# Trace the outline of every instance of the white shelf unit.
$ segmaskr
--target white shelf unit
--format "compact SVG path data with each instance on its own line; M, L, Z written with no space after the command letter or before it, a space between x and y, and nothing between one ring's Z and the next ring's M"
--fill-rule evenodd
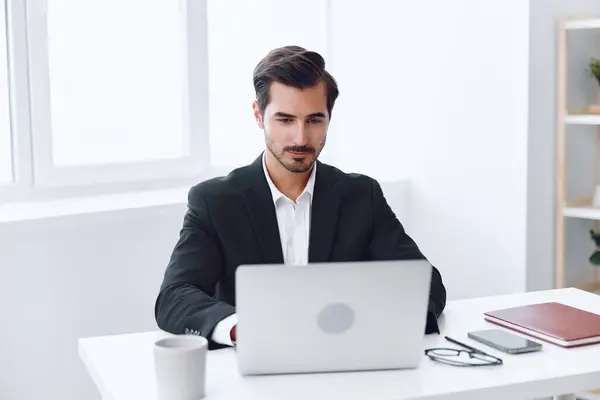
M578 125L597 126L597 143L596 156L597 178L600 179L600 114L596 114L584 112L568 112L568 63L567 40L569 31L588 29L600 29L600 18L565 18L559 21L557 40L557 53L556 132L556 204L555 227L555 287L562 288L566 286L566 218L573 218L584 219L592 221L600 221L600 208L593 207L590 199L570 200L567 191L566 173L567 159L566 143L569 125ZM580 286L584 290L594 291L600 290L600 274L596 271L595 280ZM600 227L600 222L595 223Z
M596 125L600 126L600 114L567 114L564 120L565 124L572 125Z
M600 221L600 208L588 206L583 206L581 207L565 207L563 212L563 216L566 217L586 219Z
M600 29L600 18L579 18L581 19L574 18L565 20L564 26L566 30L571 30L592 29Z
M556 153L556 198L555 275L555 286L559 288L565 287L566 225L565 218L575 218L593 221L600 221L600 208L592 206L591 199L583 199L575 201L569 201L568 197L566 179L566 145L567 125L579 125L598 126L597 133L598 137L597 144L600 145L600 115L585 113L569 113L567 102L567 35L569 30L594 29L600 29L600 18L564 19L559 23L558 36L557 80ZM596 293L600 288L600 277L596 270L596 281L580 286L581 289ZM600 390L596 390L578 394L577 398L591 400L600 399ZM600 176L600 147L596 149L597 169L598 178Z

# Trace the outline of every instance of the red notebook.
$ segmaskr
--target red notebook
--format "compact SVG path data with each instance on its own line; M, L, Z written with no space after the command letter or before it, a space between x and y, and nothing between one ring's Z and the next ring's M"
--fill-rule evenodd
M521 333L567 348L582 346L600 343L600 315L588 312L559 303L551 302L485 312L485 320Z

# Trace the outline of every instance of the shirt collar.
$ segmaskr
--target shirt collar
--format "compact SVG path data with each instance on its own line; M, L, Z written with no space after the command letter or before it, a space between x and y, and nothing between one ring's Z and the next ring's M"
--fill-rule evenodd
M279 191L271 179L266 167L266 152L263 152L263 159L262 161L264 174L268 184L271 191L273 202L276 204L279 199L283 197L287 198L284 194ZM315 161L312 168L311 174L307 183L302 193L298 198L302 196L306 193L308 193L311 203L314 191L317 162Z

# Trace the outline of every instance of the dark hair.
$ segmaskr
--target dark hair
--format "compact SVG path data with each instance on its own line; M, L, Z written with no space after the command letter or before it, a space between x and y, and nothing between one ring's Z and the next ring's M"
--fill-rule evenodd
M299 46L285 46L270 51L257 65L254 71L253 80L257 100L262 114L269 103L269 89L273 81L301 89L314 86L321 81L325 82L327 89L327 107L330 119L334 104L339 94L336 81L325 69L325 61L319 53L307 50Z

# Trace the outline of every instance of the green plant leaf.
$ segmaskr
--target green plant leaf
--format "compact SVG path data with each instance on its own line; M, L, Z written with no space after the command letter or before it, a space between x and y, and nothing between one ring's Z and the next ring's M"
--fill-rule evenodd
M589 259L590 263L596 266L600 266L600 251L595 251L590 257Z
M589 72L591 76L597 80L600 85L600 60L594 57L593 57L590 62L589 67Z

